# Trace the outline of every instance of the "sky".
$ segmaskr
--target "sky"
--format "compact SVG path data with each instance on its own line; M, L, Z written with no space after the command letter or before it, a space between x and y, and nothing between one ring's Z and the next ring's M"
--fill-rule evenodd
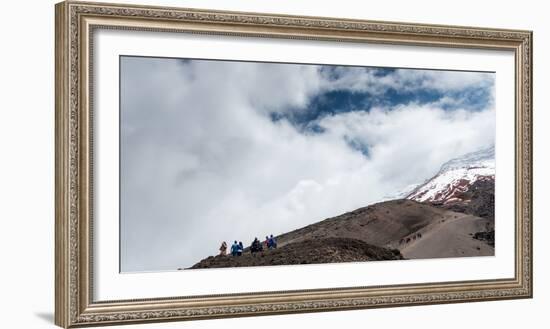
M494 145L495 135L494 73L296 64L137 57L121 56L120 61L120 132L121 272L174 270L191 266L205 257L217 254L221 242L239 240L248 246L253 239L287 232L398 195L432 177L447 160Z

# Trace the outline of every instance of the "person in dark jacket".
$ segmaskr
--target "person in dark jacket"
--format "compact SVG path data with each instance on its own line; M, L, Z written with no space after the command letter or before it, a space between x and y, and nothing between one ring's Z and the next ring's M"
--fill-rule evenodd
M258 252L262 251L262 247L260 242L258 238L256 237L252 243L250 249L252 254L256 252Z

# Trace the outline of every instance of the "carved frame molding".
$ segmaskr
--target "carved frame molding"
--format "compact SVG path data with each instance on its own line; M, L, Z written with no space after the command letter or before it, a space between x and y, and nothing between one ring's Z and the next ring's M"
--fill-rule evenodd
M56 238L56 274L55 323L62 327L194 319L340 310L350 309L522 298L532 298L532 32L526 31L386 22L310 17L138 6L65 1L56 5ZM231 35L241 37L258 37L340 41L489 49L502 49L514 51L516 60L516 145L516 271L514 278L493 280L373 287L349 287L345 288L206 296L192 296L163 299L94 302L91 295L92 287L91 255L93 215L92 211L93 151L92 124L93 106L90 96L93 92L91 73L92 33L99 28Z

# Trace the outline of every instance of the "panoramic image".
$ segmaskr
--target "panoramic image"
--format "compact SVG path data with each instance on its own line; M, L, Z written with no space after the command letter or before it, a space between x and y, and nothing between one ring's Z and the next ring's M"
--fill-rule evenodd
M120 272L184 271L201 269L264 266L495 256L494 192L495 188L495 73L420 69L149 57L120 56Z

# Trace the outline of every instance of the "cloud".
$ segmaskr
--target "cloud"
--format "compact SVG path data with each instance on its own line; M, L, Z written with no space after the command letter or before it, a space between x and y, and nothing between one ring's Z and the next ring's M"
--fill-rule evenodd
M396 181L397 187L415 183L421 183L422 178L428 177L438 170L440 165L451 158L494 143L495 115L494 109L490 108L481 112L471 112L463 110L449 111L429 105L406 104L391 109L383 108L375 108L368 112L352 112L324 118L318 123L324 130L326 134L336 139L346 137L361 141L369 147L369 164L373 172L385 182Z
M461 103L464 90L473 88L492 89L486 77L465 77L468 73L460 75L436 71L326 68L321 66L122 57L121 70L121 261L122 271L169 270L189 266L209 255L215 254L221 241L239 240L248 245L254 237L282 233L372 203L410 184L418 183L434 174L442 163L453 157L481 148L494 142L494 107L488 102L483 110L473 112L456 105L451 112L436 102L391 103L373 108L356 108L347 112L326 114L316 117L312 123L322 128L323 133L312 133L299 129L290 119L273 120L271 113L299 113L311 110L312 99L335 90L342 90L382 95L390 89L439 90L443 95L438 101Z

